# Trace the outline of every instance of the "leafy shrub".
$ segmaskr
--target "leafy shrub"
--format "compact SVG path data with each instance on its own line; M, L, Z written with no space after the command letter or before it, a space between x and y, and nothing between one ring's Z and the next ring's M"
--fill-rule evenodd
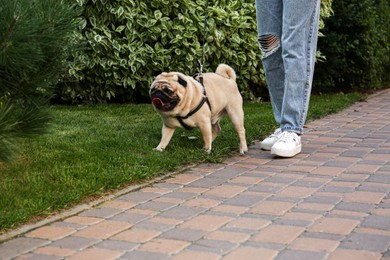
M326 62L317 64L315 79L315 89L318 91L333 91L370 90L384 86L389 83L390 47L389 43L390 13L389 4L388 0L362 0L358 1L350 0L341 0L333 2L334 15L325 22L324 37L319 40L319 47L326 57Z
M178 0L174 1L164 0L137 1L131 0L114 1L106 0L77 0L84 10L82 15L84 22L80 32L76 32L75 37L85 43L85 49L74 52L71 59L72 65L69 74L59 88L58 95L64 100L73 102L84 101L105 101L109 99L119 101L143 101L147 99L147 92L154 76L164 71L179 71L189 75L199 72L199 62L202 53L201 46L203 39L203 23L206 0L191 1L185 0ZM210 2L208 10L207 31L207 39L205 47L204 72L214 71L219 63L226 63L230 65L237 71L240 90L246 99L252 99L265 87L257 39L257 31L255 19L255 5L253 0L216 0ZM325 8L324 14L330 14L331 0L322 1Z

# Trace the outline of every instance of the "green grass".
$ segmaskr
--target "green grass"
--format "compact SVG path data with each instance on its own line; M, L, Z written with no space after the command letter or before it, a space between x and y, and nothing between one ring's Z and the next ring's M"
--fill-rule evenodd
M160 141L162 121L149 104L133 105L123 105L65 106L54 106L50 108L53 118L49 133L32 139L23 139L19 156L11 163L0 165L0 230L8 230L39 216L46 216L56 211L68 208L91 196L98 196L136 182L142 182L191 163L210 162L220 162L230 154L238 151L238 138L227 117L222 122L222 132L213 144L213 149L211 155L206 155L201 148L203 144L199 130L187 131L178 128L165 152L161 153L152 150ZM245 121L248 143L266 136L275 129L270 102L244 105ZM359 94L313 96L308 120L326 115L340 110L361 99ZM196 140L190 140L188 136L196 136Z

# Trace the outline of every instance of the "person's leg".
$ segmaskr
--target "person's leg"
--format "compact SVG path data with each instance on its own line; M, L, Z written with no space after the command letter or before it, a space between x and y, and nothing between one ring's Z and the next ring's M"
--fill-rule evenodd
M281 116L284 91L284 78L285 74L282 56L281 39L282 38L283 0L256 0L256 9L258 33L258 39L262 53L262 61L272 105L274 116L277 124L281 124Z
M283 25L281 43L282 41L282 52L283 62L285 70L284 93L281 109L281 121L280 123L282 131L290 131L302 134L306 119L312 85L316 52L320 4L320 0L283 0Z
M271 148L271 154L284 157L292 157L301 152L302 147L300 134L302 134L307 114L311 91L316 53L320 4L320 0L283 0L283 25L281 43L282 41L282 54L285 71L284 93L282 105L281 118L280 126L283 133Z

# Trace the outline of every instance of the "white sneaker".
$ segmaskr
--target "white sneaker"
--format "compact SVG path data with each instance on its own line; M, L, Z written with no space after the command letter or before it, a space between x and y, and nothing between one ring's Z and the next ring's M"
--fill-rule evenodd
M276 155L282 157L293 157L299 153L301 152L302 148L301 141L301 137L299 136L294 132L287 131L282 133L276 143L272 146L271 150L271 154Z
M263 150L271 150L272 146L277 142L280 137L282 133L281 128L278 128L274 131L275 132L263 140L260 144L260 148Z

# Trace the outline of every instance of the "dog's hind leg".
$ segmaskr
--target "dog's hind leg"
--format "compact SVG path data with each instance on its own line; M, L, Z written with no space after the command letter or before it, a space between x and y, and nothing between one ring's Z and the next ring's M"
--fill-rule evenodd
M234 126L239 137L240 143L239 149L241 154L245 154L248 150L246 139L244 123L244 113L242 107L237 107L233 109L227 109L227 113L231 121Z

